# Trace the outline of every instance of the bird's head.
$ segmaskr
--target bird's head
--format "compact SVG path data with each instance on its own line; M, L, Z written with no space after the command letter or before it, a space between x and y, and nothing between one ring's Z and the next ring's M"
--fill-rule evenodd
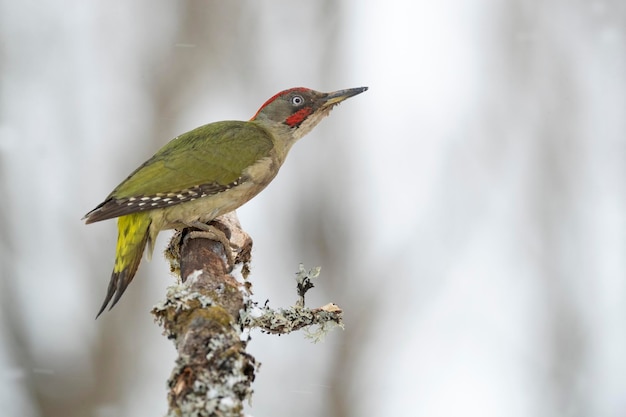
M282 91L272 97L264 103L251 120L273 127L278 127L282 130L286 130L293 139L297 140L312 130L324 117L328 115L333 107L346 99L366 91L369 87L363 87L341 90L329 93L324 93L305 88L299 87Z

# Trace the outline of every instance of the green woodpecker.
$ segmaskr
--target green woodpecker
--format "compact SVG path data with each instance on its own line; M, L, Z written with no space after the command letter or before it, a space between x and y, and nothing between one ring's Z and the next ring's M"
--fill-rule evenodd
M323 93L304 88L294 88L280 92L265 102L250 121L221 121L202 126L176 137L132 173L99 205L83 217L87 224L118 217L118 234L115 263L105 298L98 317L111 302L110 309L117 303L134 277L146 246L149 259L157 236L160 230L189 227L200 228L217 217L238 208L263 190L277 174L293 144L310 131L338 104L348 98L366 91L367 86L328 93Z

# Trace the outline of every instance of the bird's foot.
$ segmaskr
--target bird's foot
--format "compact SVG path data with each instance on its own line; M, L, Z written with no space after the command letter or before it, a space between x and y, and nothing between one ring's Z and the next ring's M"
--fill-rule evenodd
M232 267L234 264L234 257L231 243L223 231L214 226L197 221L186 223L187 226L195 228L200 230L194 230L189 232L189 237L193 239L196 238L204 238L220 242L223 245L225 253L228 259L229 266Z

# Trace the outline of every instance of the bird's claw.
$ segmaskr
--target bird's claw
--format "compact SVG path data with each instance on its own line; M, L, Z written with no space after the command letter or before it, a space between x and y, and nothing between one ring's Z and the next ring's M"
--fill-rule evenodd
M223 245L225 254L227 258L229 266L232 267L235 263L232 246L229 239L226 236L224 232L215 226L206 224L198 221L194 221L186 225L200 230L193 230L189 232L189 238L204 238L219 242Z

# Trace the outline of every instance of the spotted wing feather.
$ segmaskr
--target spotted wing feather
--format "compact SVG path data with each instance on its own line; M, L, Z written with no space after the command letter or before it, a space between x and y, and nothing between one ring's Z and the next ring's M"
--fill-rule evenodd
M216 183L200 185L176 192L164 193L159 193L149 196L142 195L134 197L129 197L117 199L113 198L108 199L86 215L87 223L91 223L99 221L113 218L137 212L167 207L216 194L227 190L245 181L242 176L241 178L231 183L224 186Z

